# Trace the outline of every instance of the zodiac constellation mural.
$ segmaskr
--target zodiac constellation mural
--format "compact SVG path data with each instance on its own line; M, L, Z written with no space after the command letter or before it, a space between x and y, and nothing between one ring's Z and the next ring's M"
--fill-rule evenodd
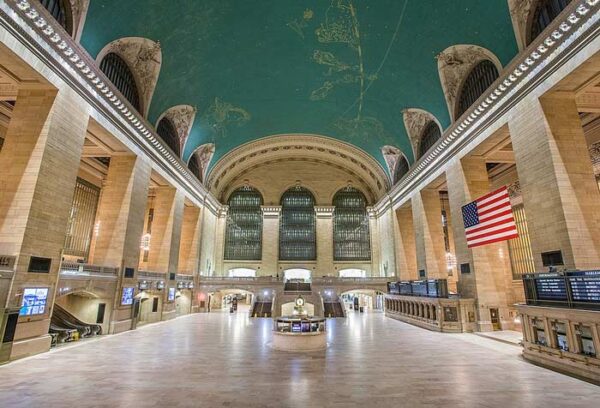
M202 122L208 126L214 133L214 137L226 137L228 132L228 127L233 125L242 126L251 119L250 113L241 107L237 107L230 103L215 97L214 101L202 115Z

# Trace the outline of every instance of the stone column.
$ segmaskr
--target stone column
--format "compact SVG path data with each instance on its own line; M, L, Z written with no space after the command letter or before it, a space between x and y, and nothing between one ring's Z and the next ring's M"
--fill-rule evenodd
M453 220L454 240L458 265L469 263L470 273L460 273L459 278L459 292L462 297L476 299L478 311L478 325L480 331L492 331L490 308L498 308L502 327L506 329L511 327L512 322L508 321L509 315L508 310L506 276L508 276L508 250L506 242L501 242L469 249L467 245L464 224L462 220L462 206L467 204L490 192L490 185L485 160L481 157L468 157L449 165L446 173L451 215Z
M262 268L257 275L266 276L276 276L278 273L279 241L279 232L280 222L281 206L262 206L263 221L262 242Z
M396 214L397 232L396 236L397 250L396 262L398 270L397 274L398 280L414 280L418 278L416 254L415 233L412 209L411 205L407 205L396 210Z
M225 236L227 224L227 216L229 207L225 205L220 208L218 212L216 221L215 244L215 260L214 275L219 276L225 276L227 272L224 270L224 266L223 262L224 258L224 250Z
M68 220L89 117L87 105L74 92L39 89L18 90L17 102L9 123L0 157L0 256L15 257L14 275L8 299L0 299L10 307L20 307L25 288L48 288L47 304L44 314L19 318L11 358L18 358L49 350L51 340L48 331L59 273ZM30 273L30 262L33 257L40 258L49 264L47 269Z
M367 212L369 219L369 228L371 243L371 276L376 277L385 276L384 265L381 264L381 238L377 214L373 207L367 207Z
M150 180L151 165L145 158L129 155L112 157L107 176L102 191L97 214L97 228L93 255L89 258L92 264L120 268L120 275L116 290L109 332L116 333L128 330L132 327L132 319L131 305L121 305L121 295L123 287L137 287L136 271L138 267L140 254L140 243L144 225L146 205Z
M168 301L169 288L176 288L176 280L172 279L178 270L179 253L184 207L184 193L171 186L155 188L154 209L148 261L148 269L153 272L166 273L166 283L164 291L161 315L162 320L167 320L176 317L175 301Z
M574 94L552 94L541 99L524 101L514 110L509 122L509 127L523 199L536 270L541 271L547 269L542 263L541 253L561 250L565 269L591 269L600 267L600 228L598 215L600 211L600 197L575 101Z
M335 272L333 264L333 216L335 207L331 206L315 206L316 220L317 248L317 267L315 275L318 277L325 276L334 276Z
M441 205L439 193L436 189L424 189L419 192L415 192L411 198L414 224L417 260L417 269L426 271L427 278L432 279L445 279L448 277L445 256L444 237L441 218Z
M197 276L199 264L200 241L201 233L201 224L202 220L201 213L202 210L194 205L185 205L184 209L181 233L178 267L179 273Z

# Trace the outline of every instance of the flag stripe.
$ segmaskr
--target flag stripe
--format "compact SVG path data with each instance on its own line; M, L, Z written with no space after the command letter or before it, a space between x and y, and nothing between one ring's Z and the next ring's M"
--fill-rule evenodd
M468 248L475 247L495 242L511 239L518 237L516 226L507 187L503 187L491 192L462 207L462 212Z

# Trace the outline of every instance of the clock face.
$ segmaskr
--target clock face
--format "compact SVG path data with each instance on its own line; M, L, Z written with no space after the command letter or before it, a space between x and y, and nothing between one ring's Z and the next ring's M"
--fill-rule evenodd
M297 298L296 301L296 305L299 306L303 306L304 304L304 299L302 298Z

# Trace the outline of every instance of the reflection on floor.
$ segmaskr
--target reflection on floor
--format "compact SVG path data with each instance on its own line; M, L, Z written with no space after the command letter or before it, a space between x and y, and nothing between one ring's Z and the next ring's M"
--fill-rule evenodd
M55 351L0 367L0 407L63 406L79 405L105 407L216 407L220 406L325 407L386 406L427 407L587 407L596 406L600 395L599 387L524 362L517 347L470 334L443 334L427 331L387 318L382 314L350 314L348 319L328 319L328 340L331 344L327 351L306 355L290 354L273 351L267 344L271 338L271 319L250 319L247 314L210 313L193 315L105 338L75 347Z

